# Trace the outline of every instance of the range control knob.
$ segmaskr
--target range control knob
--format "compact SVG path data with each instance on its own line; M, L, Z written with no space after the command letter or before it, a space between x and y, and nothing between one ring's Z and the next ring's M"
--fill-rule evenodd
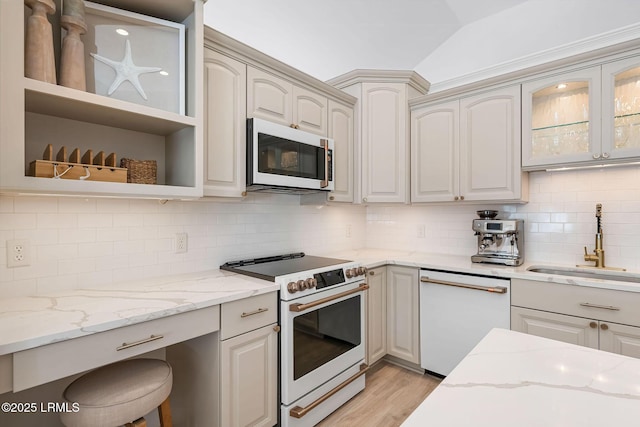
M360 267L356 270L358 271L358 275L365 275L366 273L366 268L364 267Z
M351 278L355 276L356 274L356 269L346 269L346 276L347 278Z
M305 280L306 284L306 288L309 289L315 288L317 285L317 280L314 278L309 278Z
M296 283L292 281L293 282L289 282L287 286L287 289L289 293L294 293L298 291L299 290L297 287Z
M306 283L305 280L299 280L296 282L296 286L298 290L303 290L307 289Z

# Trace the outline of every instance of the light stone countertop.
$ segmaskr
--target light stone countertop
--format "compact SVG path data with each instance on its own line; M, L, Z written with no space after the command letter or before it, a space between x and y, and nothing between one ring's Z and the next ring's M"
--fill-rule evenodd
M452 427L512 427L565 427L638 426L640 421L640 360L633 358L502 329L493 329L460 363L405 421L401 427L443 426Z
M526 263L518 267L513 267L491 264L472 263L469 256L435 254L412 251L399 251L379 249L362 249L336 252L326 255L338 258L356 260L362 263L368 268L373 268L385 265L400 265L410 267L445 270L455 272L498 277L522 279L572 285L592 287L633 292L640 292L640 272L632 271L627 272L638 276L637 283L573 277L561 275L543 274L526 271L529 266L536 265L554 266L552 263ZM558 265L560 267L574 267L576 266Z
M100 288L88 288L33 296L0 299L0 355L7 354L117 328L261 294L280 290L275 283L220 270L202 272L121 283Z

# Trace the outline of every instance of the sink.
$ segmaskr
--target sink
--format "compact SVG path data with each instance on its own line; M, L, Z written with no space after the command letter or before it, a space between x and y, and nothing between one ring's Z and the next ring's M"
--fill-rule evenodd
M594 279L620 281L635 283L640 283L640 274L620 271L604 270L581 268L574 268L554 266L541 266L535 265L527 268L527 271L544 274L561 275L566 276L586 278Z

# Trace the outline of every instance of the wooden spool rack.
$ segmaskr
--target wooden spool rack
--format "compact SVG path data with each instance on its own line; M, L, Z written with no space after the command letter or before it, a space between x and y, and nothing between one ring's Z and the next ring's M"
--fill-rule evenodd
M43 154L43 160L35 160L30 163L29 175L34 177L53 178L94 181L123 182L127 183L127 168L116 167L116 154L112 153L106 156L102 150L94 156L93 150L89 149L81 157L79 149L75 148L67 158L67 148L64 145L53 159L53 147L48 143Z

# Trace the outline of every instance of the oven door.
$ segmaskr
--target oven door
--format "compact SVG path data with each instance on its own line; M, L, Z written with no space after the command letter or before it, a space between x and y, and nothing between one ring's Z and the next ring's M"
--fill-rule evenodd
M348 285L333 287L328 290L295 300L281 302L281 322L282 326L281 349L282 403L288 405L295 401L346 370L364 360L365 306L364 291L369 287L362 282L355 282Z
M247 120L247 135L248 139L247 150L247 186L257 185L298 188L330 191L334 191L333 170L333 159L334 141L320 136L263 120L254 118Z

